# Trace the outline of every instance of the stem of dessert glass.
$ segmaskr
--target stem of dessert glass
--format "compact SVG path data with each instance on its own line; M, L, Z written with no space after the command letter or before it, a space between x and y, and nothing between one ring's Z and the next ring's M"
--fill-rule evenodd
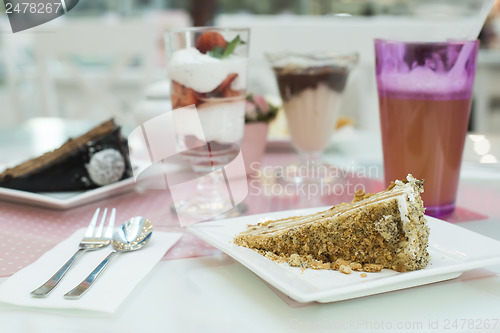
M201 206L207 209L209 205L214 210L221 210L222 213L223 209L226 203L223 197L222 193L227 193L227 189L223 188L225 183L223 177L222 170L220 169L215 171L208 174L199 174L204 177L199 177L197 185L197 198Z
M300 152L299 155L300 159L299 172L300 174L304 174L307 178L314 178L315 176L316 170L319 165L321 165L321 152ZM304 168L304 170L300 170L302 168Z

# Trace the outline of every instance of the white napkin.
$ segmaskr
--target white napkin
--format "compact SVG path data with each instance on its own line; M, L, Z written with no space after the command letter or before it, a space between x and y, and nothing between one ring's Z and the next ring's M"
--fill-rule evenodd
M84 253L74 265L55 289L46 298L36 298L31 296L30 292L38 287L52 276L71 256L77 250L78 245L84 234L85 229L80 229L68 238L44 254L35 262L16 273L0 285L0 302L30 307L60 309L81 309L109 313L113 313L127 296L132 292L135 287L149 272L164 255L181 237L180 233L153 232L150 241L141 249L133 252L123 253L116 256L98 279L84 295L78 300L64 300L63 295L81 282L112 250L111 246L100 250Z

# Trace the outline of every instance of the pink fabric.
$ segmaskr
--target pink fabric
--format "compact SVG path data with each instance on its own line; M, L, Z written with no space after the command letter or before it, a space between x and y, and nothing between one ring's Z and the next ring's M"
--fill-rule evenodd
M57 211L2 202L0 204L0 277L9 276L38 259L42 254L70 235L78 228L86 227L97 207L117 207L117 224L133 216L142 215L151 219L156 230L167 231L183 231L175 214L170 211L172 200L169 190L146 190L142 192L133 192L129 193L65 211ZM260 179L248 178L249 194L244 202L248 207L247 215L275 211L332 205L351 200L355 188L318 195L288 195L281 193L277 196L262 194ZM165 256L163 260L177 259L210 255L218 253L217 249L185 232L182 238ZM364 178L349 173L344 181L363 189L367 192L376 192L383 189L382 182L376 179ZM288 164L296 159L296 153L269 153L264 156L262 167L276 166ZM454 223L482 218L486 216L459 208L452 218Z
M443 217L440 219L453 223L465 222L469 221L480 220L488 218L488 216L472 211L462 207L456 207L456 208L452 215L447 217Z

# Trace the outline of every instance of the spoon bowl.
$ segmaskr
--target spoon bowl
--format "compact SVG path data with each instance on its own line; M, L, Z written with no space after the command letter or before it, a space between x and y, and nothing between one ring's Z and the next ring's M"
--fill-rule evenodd
M114 231L111 243L113 250L79 285L64 295L65 299L79 299L90 287L101 274L113 258L118 254L138 250L145 246L152 236L153 227L151 221L148 219L140 216L136 216L123 223L119 228Z
M127 221L114 231L111 243L114 250L120 252L128 252L140 249L148 242L152 234L152 224L150 220L141 216L136 216Z

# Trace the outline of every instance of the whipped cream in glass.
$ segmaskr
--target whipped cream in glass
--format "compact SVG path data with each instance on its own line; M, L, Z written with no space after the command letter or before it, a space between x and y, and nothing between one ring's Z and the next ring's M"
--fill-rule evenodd
M167 33L166 41L167 57L167 72L171 82L171 97L173 110L194 105L201 128L182 121L176 125L177 148L184 160L188 162L198 177L197 193L191 193L189 198L181 202L174 202L175 209L179 215L185 215L200 219L207 219L227 212L234 207L228 206L226 185L221 176L221 170L229 163L237 158L240 153L240 146L243 135L247 77L248 29L202 28L190 28Z
M224 59L217 59L207 54L203 54L193 46L188 48L181 49L173 53L172 57L167 66L167 71L170 79L174 80L183 85L201 93L207 93L217 88L226 78L229 74L236 73L237 77L231 84L232 90L242 90L246 89L247 75L247 59L243 57L235 55L231 55Z

